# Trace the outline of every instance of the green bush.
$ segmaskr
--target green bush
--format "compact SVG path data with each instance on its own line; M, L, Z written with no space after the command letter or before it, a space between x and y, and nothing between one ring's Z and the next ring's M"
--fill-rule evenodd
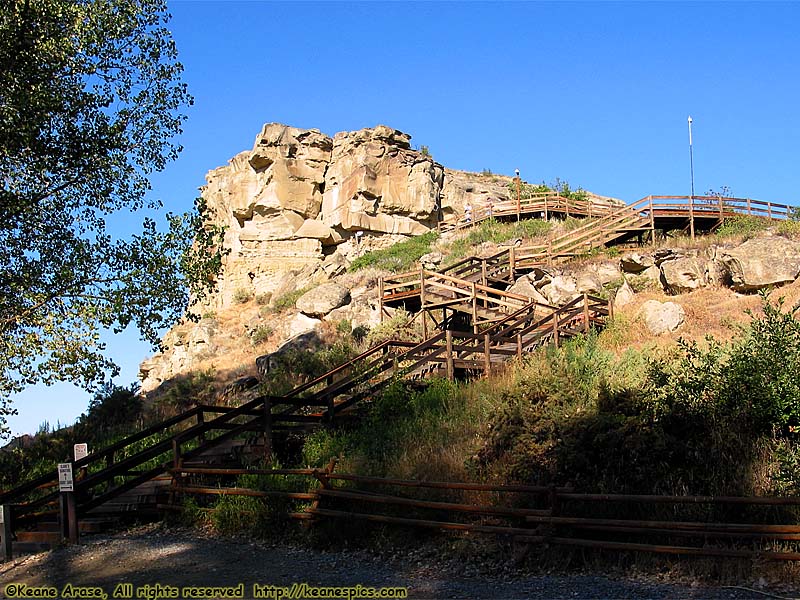
M527 239L545 235L552 227L551 223L538 219L525 219L519 222L503 222L493 219L488 219L471 228L465 236L450 243L445 250L449 253L444 262L449 264L467 256L475 254L476 247L483 243L488 242L499 244L521 238Z
M274 332L274 330L271 326L267 325L259 325L251 334L251 341L253 345L257 345L261 344L265 342L271 337Z
M352 272L369 267L373 267L394 272L403 272L411 269L421 256L431 252L431 245L438 239L438 233L433 230L422 235L415 236L396 243L388 248L367 252L352 262L348 270Z
M750 237L760 232L765 230L770 226L770 222L766 219L753 216L742 215L725 219L721 226L716 231L716 235L720 237L741 236Z
M233 298L234 302L239 303L246 303L252 299L252 293L248 290L244 288L237 288L234 293Z
M544 484L571 484L588 491L683 494L743 495L796 489L792 478L800 472L800 453L795 437L800 428L800 326L795 309L783 311L781 303L772 304L764 296L763 315L755 317L739 337L726 345L708 339L705 343L683 342L664 355L630 350L618 358L606 352L593 336L568 342L564 347L543 349L530 357L503 398L503 406L494 417L474 466L506 479ZM771 479L760 474L771 470Z
M312 288L309 286L290 292L288 292L276 298L271 307L270 312L281 312L290 308L294 308L298 299Z

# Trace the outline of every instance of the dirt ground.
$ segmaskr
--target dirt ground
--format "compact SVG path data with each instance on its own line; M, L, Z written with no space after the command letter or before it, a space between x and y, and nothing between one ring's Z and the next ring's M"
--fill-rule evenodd
M520 575L511 568L488 576L457 560L448 560L447 556L431 557L430 552L374 555L364 551L323 552L301 547L258 543L248 540L210 538L199 532L153 525L140 527L124 533L86 537L80 545L22 558L0 565L0 597L9 598L35 593L46 594L51 586L51 597L105 597L110 598L225 597L225 589L190 589L206 587L232 587L233 597L254 598L260 589L262 597L327 597L317 587L351 587L355 592L358 585L375 588L398 587L407 589L409 598L521 599L526 598L737 598L794 598L800 596L800 589L759 584L708 587L700 585L653 582L639 578L611 577L596 574L576 575ZM309 588L299 588L305 582Z

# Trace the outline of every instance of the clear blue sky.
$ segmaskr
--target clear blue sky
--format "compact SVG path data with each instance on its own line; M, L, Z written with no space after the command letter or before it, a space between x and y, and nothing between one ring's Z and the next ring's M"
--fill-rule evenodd
M275 121L328 133L386 124L413 135L412 144L428 146L435 159L451 168L512 174L517 167L525 180L549 182L558 177L597 193L633 201L649 194L689 194L687 116L693 117L695 192L728 185L735 195L800 205L796 176L800 139L800 36L800 3L481 3L471 2L377 3L171 2L172 28L185 68L185 79L195 97L182 139L185 149L179 160L154 179L154 193L174 212L188 209L207 170L222 165L238 151L250 148L262 123ZM66 386L34 389L16 400L20 415L9 420L15 432L33 431L42 420L71 422L86 408L87 396ZM124 368L118 383L127 384L135 379L138 364L150 351L130 334L111 341L112 355Z

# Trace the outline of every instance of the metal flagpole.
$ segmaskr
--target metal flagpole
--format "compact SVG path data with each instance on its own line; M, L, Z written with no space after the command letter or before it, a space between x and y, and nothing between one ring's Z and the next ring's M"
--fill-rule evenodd
M692 119L689 115L688 120L689 141L690 161L691 189L691 194L689 202L690 222L690 234L692 240L695 236L693 213L693 204L695 192L694 187L693 160L692 135Z

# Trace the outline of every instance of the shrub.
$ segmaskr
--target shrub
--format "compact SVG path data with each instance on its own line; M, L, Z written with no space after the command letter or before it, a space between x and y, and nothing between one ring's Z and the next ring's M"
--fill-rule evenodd
M271 326L267 325L259 325L251 334L251 341L253 345L257 345L261 344L265 342L271 337L274 332L274 330Z
M311 289L311 287L303 287L303 288L286 293L280 296L274 301L270 312L280 312L294 307L297 301L300 297Z
M343 319L337 322L336 328L337 332L341 335L347 335L351 334L352 330L352 322L348 319Z
M413 267L415 262L423 255L431 252L431 246L438 238L438 232L432 231L413 237L394 244L387 248L368 252L353 261L348 270L352 272L369 267L373 267L394 272L400 272L408 270Z
M255 298L256 302L259 306L268 305L272 297L271 291L266 293L257 294Z
M233 297L234 302L239 303L246 303L253 297L250 291L244 288L239 288L235 290Z
M768 220L759 217L742 215L724 219L723 224L716 230L716 235L720 237L740 236L750 237L768 228L770 224Z
M498 221L494 219L488 219L471 228L465 236L451 243L447 248L448 255L445 261L447 265L475 252L475 247L486 242L498 244L519 238L532 238L546 234L551 228L551 223L536 219L526 219L519 222L508 223Z

